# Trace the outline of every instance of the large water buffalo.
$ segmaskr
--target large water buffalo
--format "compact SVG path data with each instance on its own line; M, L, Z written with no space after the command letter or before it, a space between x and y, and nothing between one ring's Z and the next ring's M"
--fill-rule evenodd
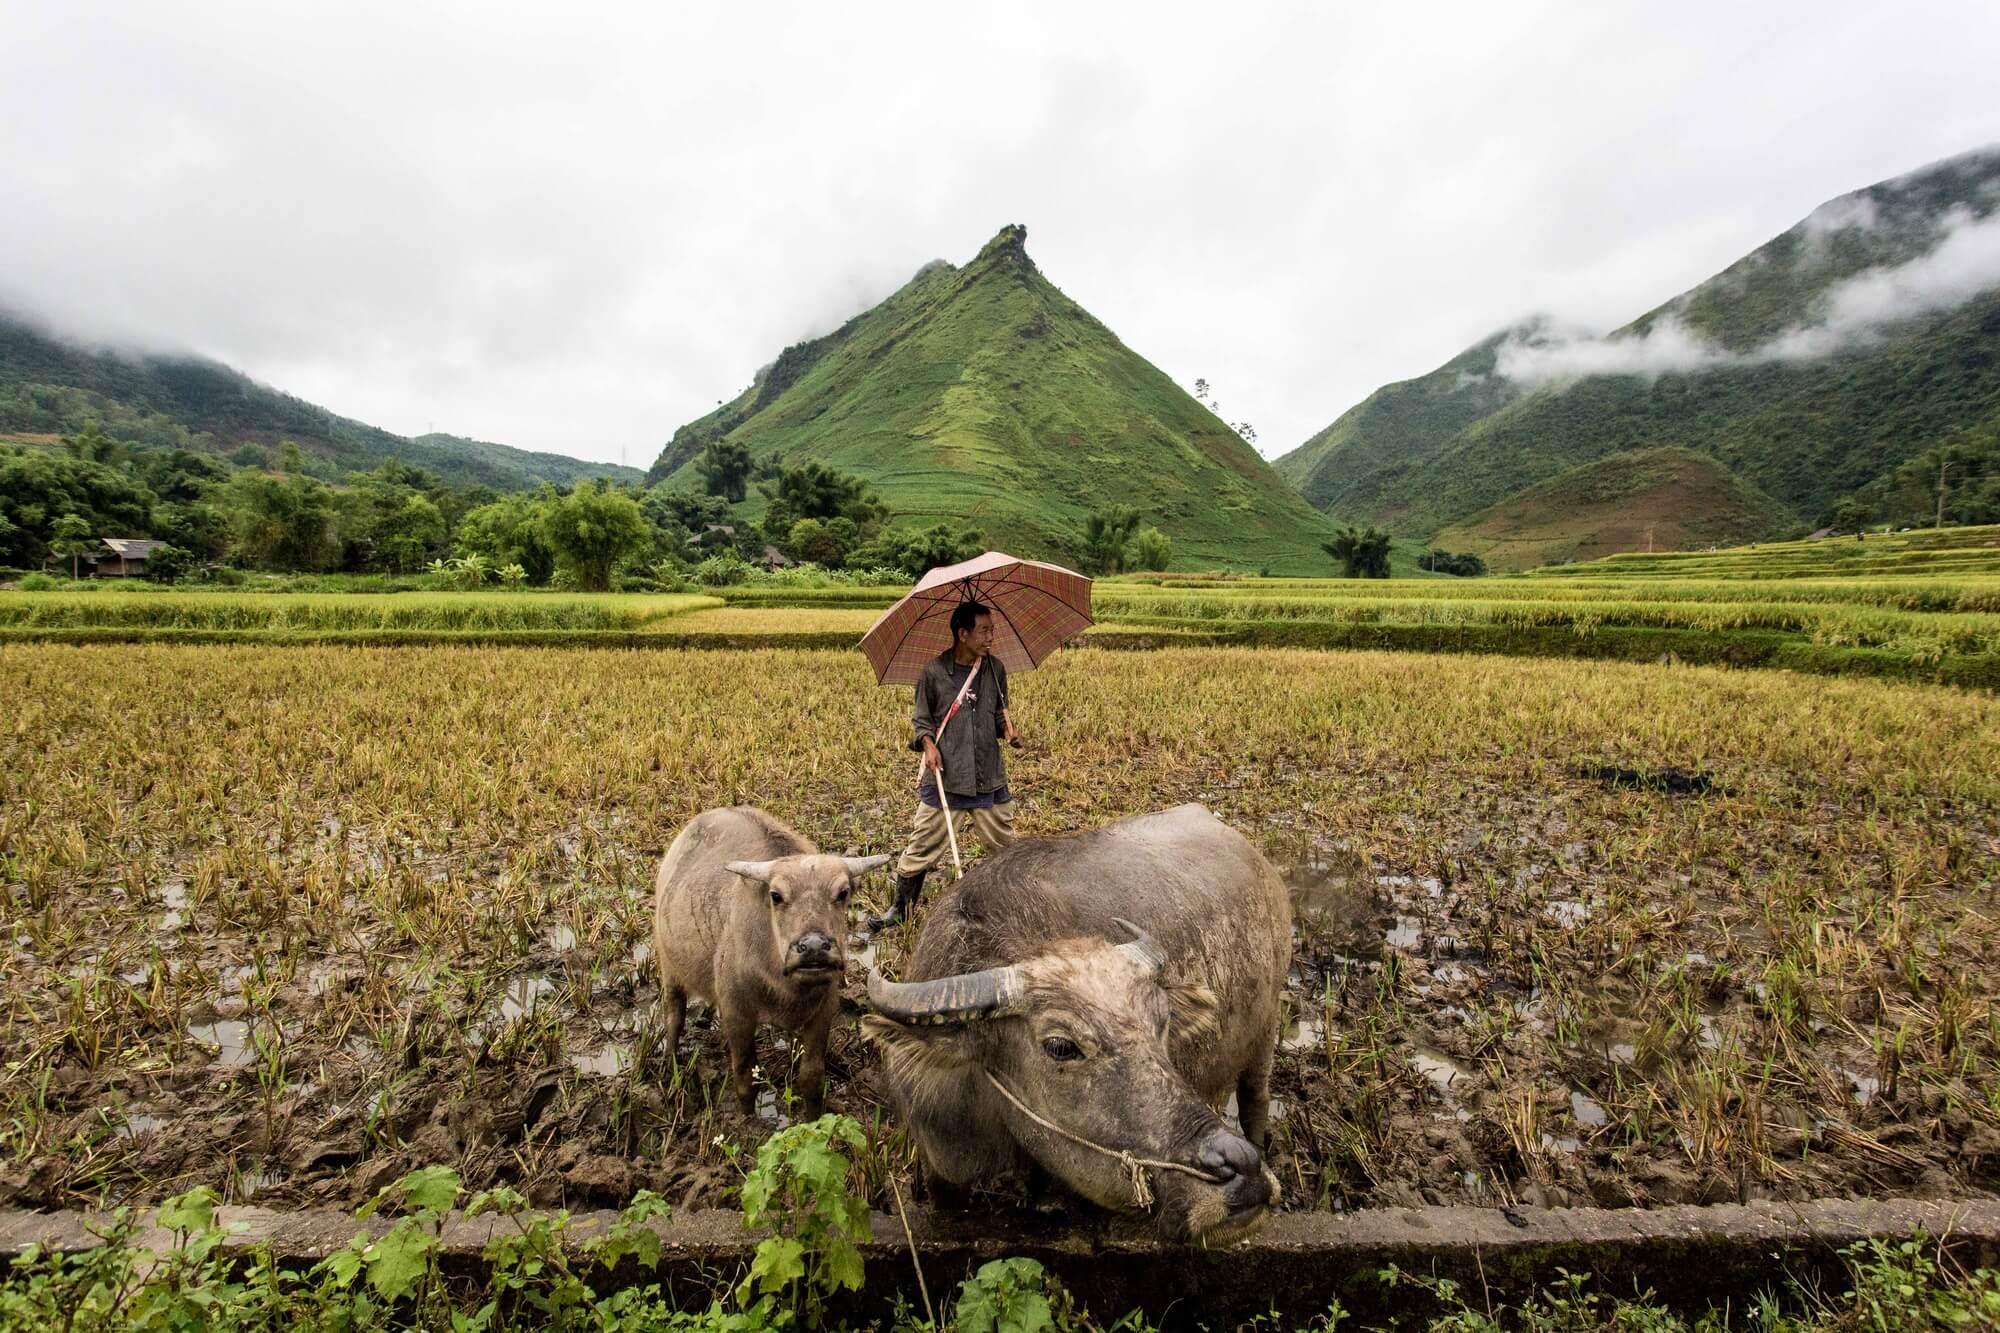
M891 1096L933 1175L959 1186L1019 1176L1033 1163L1101 1207L1151 1212L1166 1239L1225 1243L1249 1231L1275 1199L1277 1186L1259 1151L1267 1130L1268 1086L1291 950L1291 904L1282 879L1248 840L1199 805L1188 804L1069 838L1023 841L986 860L940 897L924 921L901 983L870 975L867 1034L881 1046ZM1243 1133L1230 1130L1217 1115L1234 1091Z
M681 830L663 857L657 872L653 942L665 1015L663 1042L669 1055L676 1051L689 995L713 1002L728 1052L734 1093L746 1116L755 1106L751 1073L758 1023L773 1022L804 1040L799 1080L805 1116L813 1119L821 1113L828 1032L839 1005L839 981L846 967L847 903L854 879L889 860L886 856L850 858L820 854L812 842L763 811L751 806L702 811Z

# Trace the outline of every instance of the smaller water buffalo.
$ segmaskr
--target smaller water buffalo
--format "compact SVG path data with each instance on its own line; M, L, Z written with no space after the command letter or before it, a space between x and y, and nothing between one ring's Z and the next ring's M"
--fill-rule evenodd
M822 1111L826 1048L846 963L847 903L855 879L887 862L888 856L852 858L821 854L811 841L757 807L733 807L703 811L684 827L667 850L657 870L653 945L665 1014L664 1045L669 1054L676 1051L690 995L713 1003L728 1052L733 1091L745 1116L755 1107L751 1075L757 1026L768 1020L804 1040L799 1082L805 1117L816 1118Z
M1269 1111L1269 1079L1291 953L1292 906L1283 880L1250 842L1199 805L1119 820L1077 837L1024 841L986 859L943 895L924 920L901 983L871 973L864 1032L882 1048L887 1087L933 1178L953 1186L985 1184L1042 1170L1100 1206L1151 1213L1163 1238L1223 1245L1246 1234L1277 1199L1277 1182L1261 1157ZM1239 1105L1240 1134L1217 1114L1233 1093Z

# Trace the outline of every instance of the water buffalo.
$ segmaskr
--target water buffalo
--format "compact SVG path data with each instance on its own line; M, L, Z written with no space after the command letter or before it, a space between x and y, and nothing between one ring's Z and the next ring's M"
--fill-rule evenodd
M871 973L865 1033L880 1046L891 1096L933 1176L959 1186L1019 1175L1034 1163L1084 1197L1110 1209L1152 1212L1162 1237L1222 1244L1246 1234L1276 1198L1277 1182L1261 1159L1269 1106L1268 1086L1291 951L1292 904L1280 876L1248 840L1199 805L1187 804L1070 838L1024 841L986 859L940 898L924 921L901 983ZM1217 1113L1234 1091L1243 1133L1228 1129Z
M665 1014L664 1046L669 1053L676 1051L689 995L713 1002L729 1056L734 1094L746 1116L753 1108L752 1066L757 1025L768 1020L804 1039L799 1083L806 1117L821 1114L828 1032L838 1008L848 930L846 905L854 879L888 861L888 856L849 858L820 854L812 842L758 808L734 807L704 811L683 827L663 857L657 872L653 945Z

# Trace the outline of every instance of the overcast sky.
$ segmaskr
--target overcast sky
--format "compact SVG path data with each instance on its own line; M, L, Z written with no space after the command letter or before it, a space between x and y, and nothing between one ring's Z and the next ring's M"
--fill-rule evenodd
M1383 382L1420 374L1531 310L1608 328L1701 280L1837 194L2000 138L2000 5L1990 3L1298 5L1112 4L692 6L233 3L179 5L0 0L0 299L80 336L205 353L341 413L410 435L433 429L644 467L676 426L733 395L787 343L829 330L937 257L962 264L1005 222L1027 225L1030 252L1049 277L1185 386L1205 375L1228 418L1253 422L1266 455L1286 452Z

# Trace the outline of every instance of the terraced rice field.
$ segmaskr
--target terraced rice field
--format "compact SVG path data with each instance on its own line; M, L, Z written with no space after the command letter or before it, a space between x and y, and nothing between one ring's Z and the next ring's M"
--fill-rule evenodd
M529 592L343 593L273 594L218 591L127 590L120 588L81 592L0 594L0 629L138 628L164 630L285 631L400 630L443 631L482 630L631 630L686 611L723 605L722 598L695 594L621 595Z
M1845 542L1837 539L1712 553L1617 557L1552 573L1483 579L1256 579L1194 575L1143 575L1097 582L1098 642L1145 646L1185 643L1336 649L1357 648L1782 667L1827 674L1856 674L2000 689L2000 528L1974 528ZM416 643L425 641L600 646L840 647L858 637L903 589L758 585L679 594L429 593L366 595L102 590L0 593L0 640L189 641Z
M1134 654L1080 647L1015 682L1029 749L1012 762L1027 834L1058 835L1189 799L1203 802L1255 839L1291 880L1300 911L1273 1155L1291 1210L1442 1201L1629 1204L1838 1194L1983 1196L2000 1187L2000 1018L1993 897L2000 880L2000 704L1987 692L1778 673L1483 656L1181 648ZM732 1119L716 1034L698 1022L677 1066L656 1045L647 899L654 862L681 823L706 806L764 804L833 850L893 851L908 820L907 691L878 689L854 652L8 644L0 644L0 997L0 1203L35 1206L157 1198L199 1181L259 1203L356 1203L416 1163L451 1162L476 1186L506 1179L542 1203L614 1203L647 1186L678 1203L724 1203L736 1175L716 1137L751 1142L784 1115L790 1053L766 1034L761 1116ZM835 1038L830 1105L867 1123L885 1162L911 1160L873 1082L874 1058L846 1021ZM908 939L872 941L865 959L894 972Z

